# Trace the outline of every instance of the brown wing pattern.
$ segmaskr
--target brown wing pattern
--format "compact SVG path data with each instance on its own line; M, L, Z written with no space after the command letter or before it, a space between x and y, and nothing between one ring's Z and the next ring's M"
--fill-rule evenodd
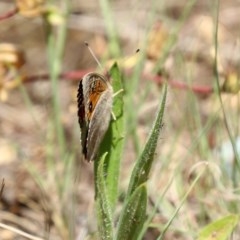
M104 91L109 87L107 85L101 78L94 76L93 75L91 80L90 78L91 83L90 81L89 91L89 95L86 108L85 109L86 113L86 117L90 122L93 113L99 101L99 99Z
M102 138L108 126L111 112L112 98L112 88L105 77L99 74L95 73L89 73L83 77L79 84L77 99L78 99L78 114L79 122L81 130L81 137L82 151L85 159L89 161L94 160L96 153ZM108 123L101 124L102 120ZM109 104L105 103L109 102Z

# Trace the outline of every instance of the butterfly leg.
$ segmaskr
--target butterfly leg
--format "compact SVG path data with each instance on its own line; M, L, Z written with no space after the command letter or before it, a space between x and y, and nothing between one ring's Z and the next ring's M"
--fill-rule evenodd
M113 94L113 99L115 97L124 91L124 89L121 89L119 90ZM114 121L116 121L116 117L113 111L111 111L111 114Z
M124 91L124 89L121 89L119 90L113 94L113 98L120 94L120 93Z

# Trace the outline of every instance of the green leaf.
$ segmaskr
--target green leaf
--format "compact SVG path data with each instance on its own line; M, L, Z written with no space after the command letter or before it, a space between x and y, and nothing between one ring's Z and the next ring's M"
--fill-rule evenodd
M230 215L228 216L223 218L212 223L211 223L202 229L199 234L198 240L227 240L231 234L238 223L239 221L239 216L237 215Z
M105 181L104 172L104 161L107 154L104 154L99 162L97 172L97 183L96 181L97 187L97 193L96 200L97 214L98 226L99 238L103 240L112 240L113 238L113 224L111 208L108 198L108 194Z
M167 85L165 85L161 104L160 108L159 108L158 112L152 131L142 153L135 166L132 173L130 182L127 195L128 199L132 193L138 186L147 181L154 157L156 147L159 136L160 131L163 123L163 116L164 112L167 93Z
M101 156L108 151L105 161L106 182L109 196L109 199L112 209L114 209L117 200L118 194L118 184L119 176L120 164L122 153L124 140L123 136L124 128L123 101L123 91L114 97L113 103L113 107L112 111L116 118L116 120L112 119L108 130L101 144L99 152L99 156ZM115 93L122 89L122 84L121 75L118 67L116 63L115 63L110 70L110 74L112 79L112 83L113 89Z
M126 203L125 206L122 211L119 222L118 227L117 233L116 240L136 240L144 223L146 217L147 195L147 191L146 186L147 185L143 184L136 189Z

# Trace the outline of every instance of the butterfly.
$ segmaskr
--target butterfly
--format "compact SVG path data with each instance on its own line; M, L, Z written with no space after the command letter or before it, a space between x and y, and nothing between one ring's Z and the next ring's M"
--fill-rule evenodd
M109 126L111 118L111 112L113 100L113 89L110 83L110 77L102 75L97 73L92 72L83 76L79 83L77 98L78 106L78 117L81 133L81 138L82 152L84 157L87 161L91 161L95 160L101 142Z

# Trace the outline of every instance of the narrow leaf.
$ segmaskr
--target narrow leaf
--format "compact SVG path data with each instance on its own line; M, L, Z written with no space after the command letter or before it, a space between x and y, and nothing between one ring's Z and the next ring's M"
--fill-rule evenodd
M97 213L98 228L99 234L99 239L104 240L112 240L113 238L113 224L111 208L108 198L108 194L105 181L104 174L104 159L105 161L106 153L101 159L99 162L97 172L97 179L96 183L97 191L96 201Z
M101 144L99 153L100 156L106 152L109 152L105 159L106 177L106 181L109 197L109 199L112 209L114 209L117 200L118 192L118 183L120 166L120 162L122 154L124 137L123 139L124 126L123 103L123 92L122 92L114 96L113 103L113 107L112 111L116 118L116 120L112 119L108 130ZM112 81L112 85L115 93L122 89L122 85L121 76L120 72L116 63L111 67L110 73Z
M146 216L147 195L147 191L146 186L144 183L137 188L127 202L125 206L122 211L122 214L119 221L117 234L116 239L117 240L136 240L144 223Z
M229 239L230 236L239 221L239 216L237 215L230 215L228 216L223 218L212 223L211 223L202 229L199 234L198 240L225 240Z
M128 198L137 187L143 183L147 181L154 157L155 150L156 148L159 135L163 122L163 116L165 107L167 92L167 85L164 86L162 101L154 124L154 125L147 142L142 153L135 166L132 173L130 182L128 190L127 197Z

